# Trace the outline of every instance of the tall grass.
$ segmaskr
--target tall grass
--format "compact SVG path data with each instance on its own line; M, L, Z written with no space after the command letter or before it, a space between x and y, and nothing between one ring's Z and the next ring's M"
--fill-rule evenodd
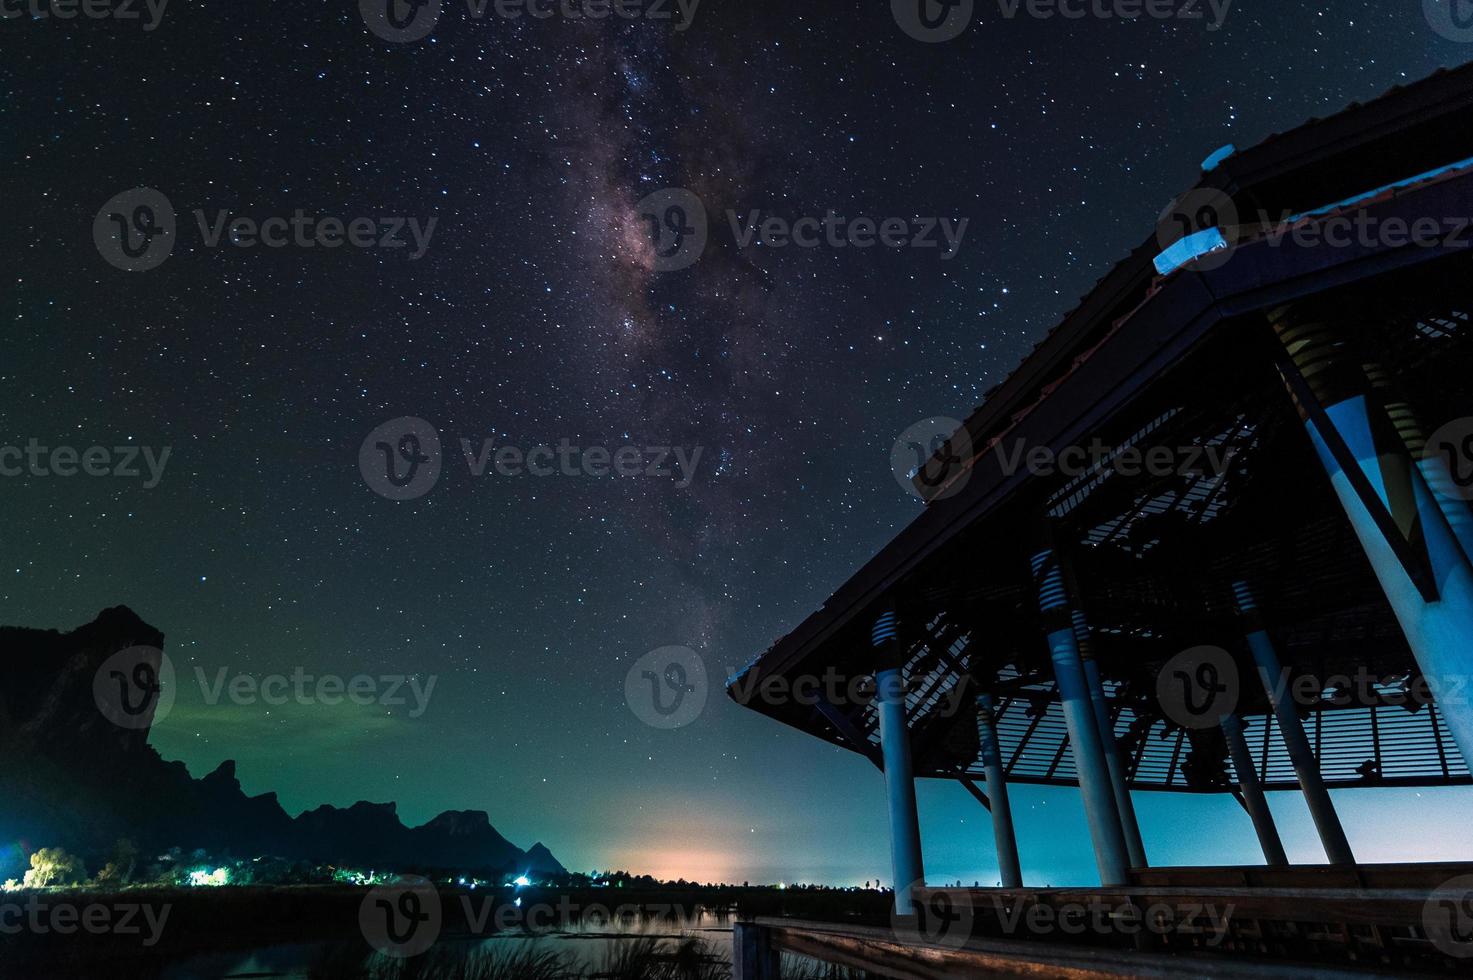
M698 937L687 936L677 940L666 940L655 937L642 937L629 942L615 943L606 950L598 969L588 975L589 980L729 980L732 968L725 958L715 953L711 945Z
M890 980L885 975L839 965L822 963L806 958L785 955L782 964L782 980Z
M339 947L322 955L309 972L313 980L490 980L730 980L731 964L712 945L697 937L688 936L677 939L646 937L611 943L594 969L582 968L570 953L534 949L530 944L460 945L434 947L422 955L401 960L375 955L365 957L361 947Z
M534 949L527 945L499 946L495 948L464 946L448 946L436 947L419 956L397 959L375 955L364 956L361 949L340 948L323 956L312 968L310 975L315 980L334 978L354 978L358 980L577 980L580 976L568 954Z

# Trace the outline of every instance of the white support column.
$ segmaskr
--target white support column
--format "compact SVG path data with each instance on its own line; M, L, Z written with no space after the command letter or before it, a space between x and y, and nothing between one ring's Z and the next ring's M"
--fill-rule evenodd
M1242 721L1237 715L1229 713L1222 718L1220 725L1236 772L1245 809L1249 814L1268 866L1287 866L1288 860L1249 748L1245 738Z
M1255 597L1246 582L1234 583L1234 593L1240 615L1245 619L1248 643L1261 681L1273 706L1285 747L1299 780L1303 794L1329 860L1333 864L1355 864L1355 859L1322 777L1319 765L1306 736L1273 642L1260 620Z
M1032 567L1058 692L1075 761L1084 808L1102 886L1128 885L1129 858L1100 737L1100 732L1076 638L1067 608L1067 596L1056 552L1049 546L1033 556Z
M1023 884L1005 771L996 731L993 700L991 695L983 694L976 697L977 725L981 755L984 770L1002 888L1021 888Z
M874 627L873 642L883 666L876 673L876 697L888 804L896 914L904 916L914 915L913 887L925 887L909 728L906 714L902 651L894 611L881 614Z

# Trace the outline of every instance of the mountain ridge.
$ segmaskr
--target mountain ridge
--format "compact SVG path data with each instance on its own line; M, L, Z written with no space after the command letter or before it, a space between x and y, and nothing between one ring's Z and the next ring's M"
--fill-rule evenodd
M241 788L235 760L227 760L197 779L180 760L164 760L148 739L157 699L138 717L117 725L102 708L111 678L102 671L110 656L141 646L159 653L142 657L157 672L165 636L125 606L115 606L68 633L0 625L0 662L9 667L13 681L0 689L0 793L16 804L11 814L0 818L0 839L21 840L30 847L61 846L83 858L89 869L97 869L118 840L127 838L152 853L173 848L246 858L264 856L386 869L553 875L567 872L540 841L524 852L499 833L484 810L448 810L415 827L404 825L393 802L358 801L344 808L326 802L290 817L274 791L250 796ZM0 867L0 879L18 873L14 867Z

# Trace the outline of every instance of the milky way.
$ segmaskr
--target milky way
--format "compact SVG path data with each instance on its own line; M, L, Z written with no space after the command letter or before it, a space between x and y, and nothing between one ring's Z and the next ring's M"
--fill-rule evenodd
M0 19L0 117L6 270L0 336L0 444L171 446L169 468L152 490L123 479L0 479L0 622L69 629L122 602L164 631L178 670L433 674L435 698L418 718L393 707L210 704L187 683L153 741L199 774L232 757L248 791L278 790L288 808L392 798L412 823L447 808L481 807L519 845L542 839L566 862L705 877L873 879L887 862L879 781L867 763L730 705L719 681L794 626L920 509L891 474L891 444L917 419L965 415L1114 262L1150 234L1156 216L1218 146L1244 145L1473 56L1473 48L1433 32L1416 3L1238 1L1216 32L1190 21L1007 20L985 2L960 38L933 45L907 37L884 2L703 0L690 23L476 18L451 1L425 38L396 44L374 35L347 0L287 13L280 4L173 0L153 31L124 21ZM209 246L194 211L243 215L438 219L422 259L394 249ZM689 487L668 476L471 476L460 447L493 445L701 448ZM956 256L929 248L743 245L727 215L782 218L968 219ZM645 726L625 702L625 673L643 653L687 645L707 662L713 687L703 714L675 732ZM137 186L164 193L179 216L178 242L162 266L133 274L108 265L93 242L93 222L108 199ZM358 452L374 427L410 415L433 424L446 448L439 484L420 498L393 503L364 484ZM939 877L988 878L985 817L968 797L929 787L921 796L929 862ZM1068 792L1019 790L1024 865L1087 878L1090 863ZM692 194L707 212L705 252L686 268L667 270L640 203L667 190ZM1164 862L1183 842L1173 812L1144 802L1142 820ZM1220 857L1254 848L1245 826Z

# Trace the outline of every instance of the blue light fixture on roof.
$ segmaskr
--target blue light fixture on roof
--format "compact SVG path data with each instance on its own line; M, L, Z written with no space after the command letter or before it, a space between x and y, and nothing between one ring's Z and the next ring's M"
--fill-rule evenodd
M1230 143L1215 151L1202 162L1201 167L1203 172L1212 172L1226 160L1237 152L1235 145Z
M1206 254L1230 247L1220 229L1214 227L1186 236L1163 251L1153 260L1158 274L1166 275Z

